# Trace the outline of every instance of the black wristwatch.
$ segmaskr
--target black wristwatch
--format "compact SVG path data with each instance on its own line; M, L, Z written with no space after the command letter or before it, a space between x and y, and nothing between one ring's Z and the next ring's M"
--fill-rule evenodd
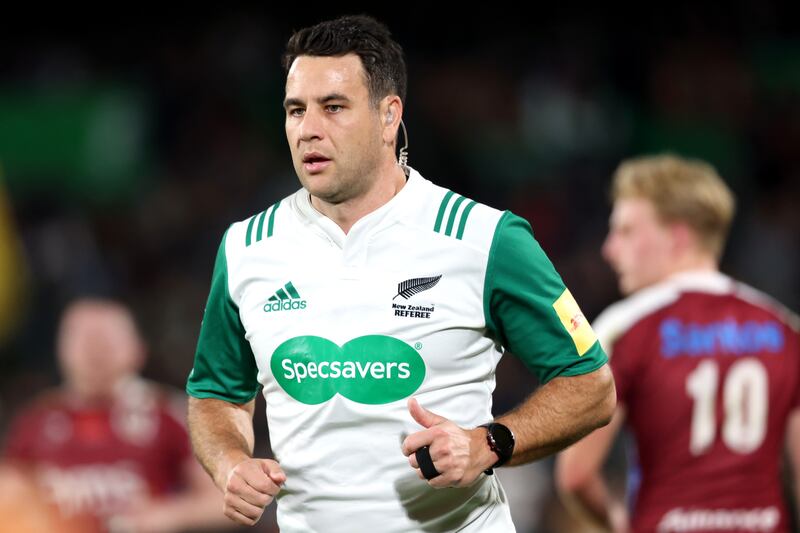
M512 456L515 444L515 438L513 432L505 425L498 423L489 423L479 426L487 428L487 441L490 449L498 455L499 459L493 466L484 471L488 475L492 475L494 468L501 466L507 462Z

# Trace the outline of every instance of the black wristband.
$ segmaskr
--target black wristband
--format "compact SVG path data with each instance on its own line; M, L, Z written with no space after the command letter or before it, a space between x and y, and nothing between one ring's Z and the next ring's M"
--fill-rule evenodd
M430 455L429 446L425 445L416 450L415 456L421 471L426 480L430 480L440 475L440 472L435 467Z

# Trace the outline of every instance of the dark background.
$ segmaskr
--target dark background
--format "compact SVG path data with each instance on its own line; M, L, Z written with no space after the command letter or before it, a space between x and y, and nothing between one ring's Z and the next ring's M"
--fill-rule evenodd
M0 42L0 180L8 201L0 211L0 241L7 259L0 265L0 388L0 435L13 413L37 391L58 381L52 348L58 315L69 299L86 294L118 297L133 306L151 347L146 375L180 388L190 367L216 249L227 226L263 209L297 188L283 129L283 74L279 56L292 30L340 14L369 12L387 23L407 53L409 88L404 115L410 138L410 164L428 178L479 201L524 215L589 318L619 297L613 275L599 255L609 213L607 194L610 175L622 158L669 151L710 161L738 195L738 213L723 263L723 270L774 296L796 311L800 305L800 10L797 3L748 1L723 3L673 3L635 8L572 5L507 7L495 3L472 8L355 5L300 12L300 7L226 7L223 11L192 8L135 9L130 4L87 12L42 10L9 15ZM508 409L536 385L511 359L502 363L495 400L498 413ZM550 492L533 501L545 514L536 531L562 529ZM550 484L549 474L530 482Z

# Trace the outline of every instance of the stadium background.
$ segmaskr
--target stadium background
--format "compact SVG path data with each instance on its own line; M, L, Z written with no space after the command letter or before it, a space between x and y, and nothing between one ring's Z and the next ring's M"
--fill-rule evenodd
M292 30L337 14L367 12L386 22L407 52L409 91L404 115L410 138L410 163L429 178L489 205L512 210L531 221L535 234L590 318L618 297L614 276L598 255L607 225L609 176L622 157L667 151L703 158L714 164L739 196L738 213L722 268L782 301L796 311L800 305L800 11L797 4L751 1L726 4L671 3L653 7L532 7L533 16L497 5L432 13L423 8L354 5L299 13L288 7L230 7L221 12L177 9L107 12L23 15L10 18L0 49L0 435L14 412L37 391L58 381L52 346L58 313L69 299L86 294L115 296L133 305L151 347L146 376L181 388L189 370L216 249L225 227L260 210L297 188L283 131L283 72L278 58ZM548 460L510 477L508 490L531 531L568 531L553 491ZM495 398L496 412L505 411L535 387L534 380L509 357L501 366ZM260 449L267 445L262 425ZM619 453L611 469L619 472Z

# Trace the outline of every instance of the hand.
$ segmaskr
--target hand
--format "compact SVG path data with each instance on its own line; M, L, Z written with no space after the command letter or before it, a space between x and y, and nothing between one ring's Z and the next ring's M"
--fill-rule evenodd
M416 450L428 444L432 462L440 475L428 481L433 488L460 487L471 485L483 471L493 465L497 460L497 456L488 447L485 427L466 431L452 422L421 407L415 399L411 398L408 402L409 411L413 419L426 429L409 435L403 442L402 451L421 479L425 479L419 467L415 454Z
M258 522L266 506L270 504L286 480L286 476L277 462L269 459L249 458L235 465L228 474L226 483L223 489L224 497L223 511L226 516L237 523L250 526Z

